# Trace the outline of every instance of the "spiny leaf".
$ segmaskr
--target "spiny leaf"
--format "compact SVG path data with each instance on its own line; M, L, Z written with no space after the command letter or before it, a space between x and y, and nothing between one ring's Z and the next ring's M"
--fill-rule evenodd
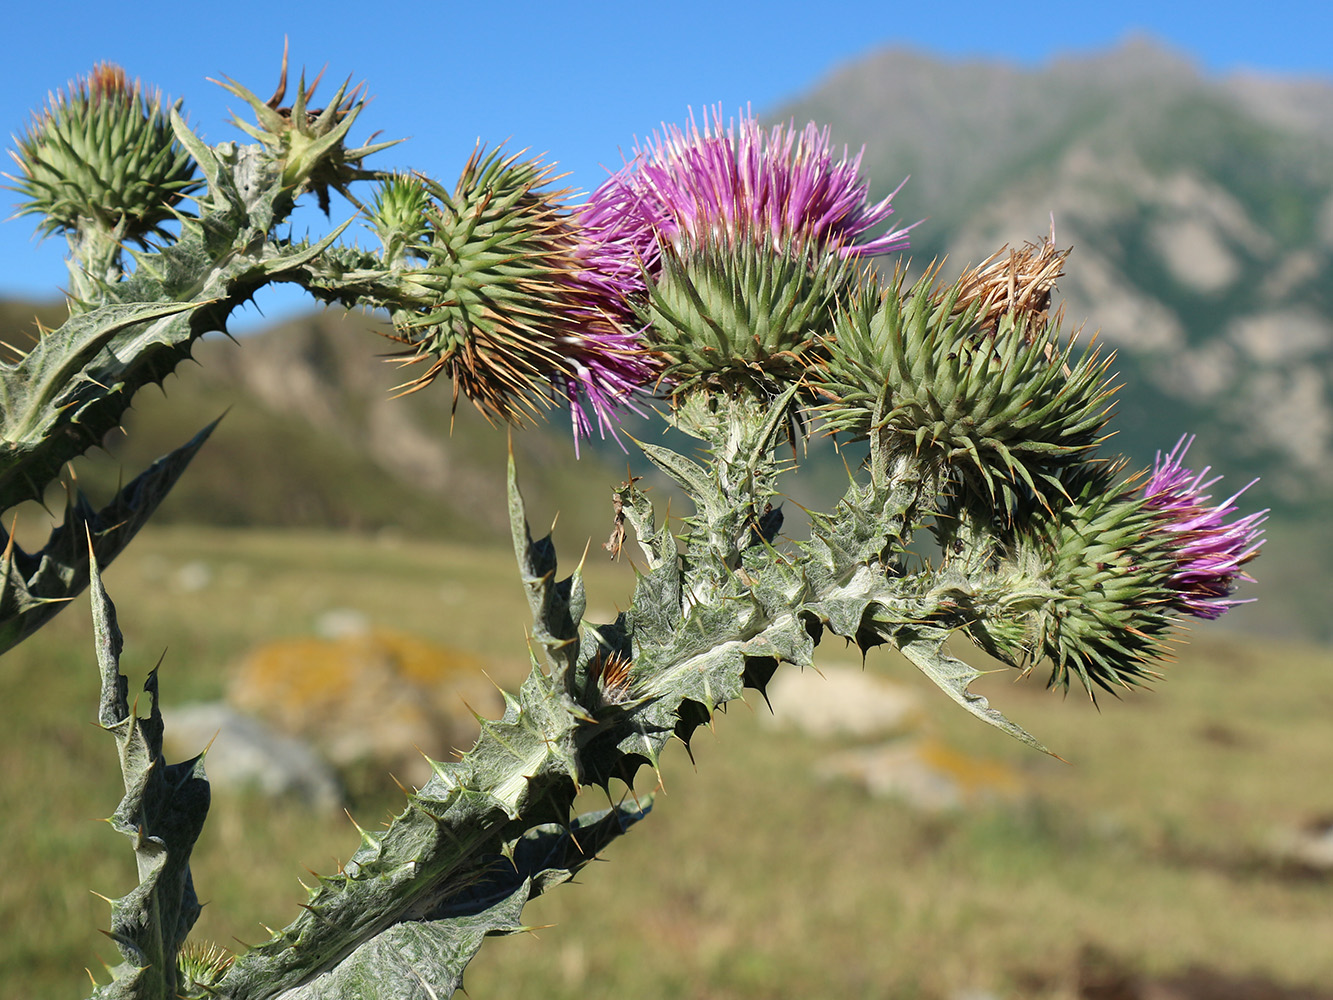
M507 857L492 859L472 885L418 919L397 923L365 942L334 968L303 985L275 994L277 1000L327 1000L356 997L366 1000L434 1000L452 996L462 985L464 970L487 936L522 931L521 914L524 904L543 891L568 879L651 809L651 796L635 808L619 807L581 816L564 828L554 824L531 828Z
M140 884L112 904L112 936L124 960L112 971L113 983L99 987L94 996L130 1000L175 996L178 969L176 956L200 912L188 861L207 814L210 796L200 757L168 766L162 756L163 723L159 709L156 669L143 685L151 706L148 718L138 718L127 696L127 681L118 666L123 644L114 607L103 587L95 556L89 555L95 649L102 681L98 720L115 739L126 793L110 819L111 826L129 839L135 853Z
M986 697L969 692L969 685L984 673L949 654L944 648L945 637L938 630L922 629L904 629L903 634L911 638L900 638L896 644L903 654L952 699L972 714L1023 743L1051 756L1057 756L1035 738L990 706Z
M81 494L72 495L62 524L52 531L45 546L34 554L24 553L0 528L0 536L9 544L0 569L0 654L30 636L81 593L89 578L88 543L91 538L92 552L102 564L110 564L149 519L217 425L216 420L181 447L159 459L119 491L110 503L95 512Z

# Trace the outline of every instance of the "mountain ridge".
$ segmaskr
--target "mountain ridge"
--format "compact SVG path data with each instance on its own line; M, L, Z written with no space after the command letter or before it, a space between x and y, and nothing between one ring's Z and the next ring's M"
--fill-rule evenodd
M1333 499L1333 132L1333 81L1263 77L1250 73L1205 77L1187 57L1139 36L1091 58L1061 58L1032 71L987 61L943 61L907 50L884 50L835 71L803 98L781 109L781 117L828 122L838 143L867 144L862 172L876 179L876 194L913 175L895 202L900 221L928 220L913 232L913 253L918 263L948 254L947 275L1001 247L1044 237L1054 220L1056 241L1075 248L1059 289L1072 327L1086 322L1119 355L1121 444L1140 462L1175 443L1157 438L1161 420L1197 434L1195 456L1229 473L1258 472L1265 478L1255 495L1270 506L1309 512Z

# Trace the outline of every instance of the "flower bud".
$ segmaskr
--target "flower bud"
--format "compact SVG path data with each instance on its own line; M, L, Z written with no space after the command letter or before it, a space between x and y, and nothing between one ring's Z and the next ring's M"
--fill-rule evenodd
M977 494L1010 510L1024 493L1060 494L1057 469L1083 459L1096 444L1109 415L1111 390L1105 382L1110 359L1060 344L1058 327L1018 310L1007 311L988 327L982 298L960 310L961 282L946 289L931 289L935 270L904 291L901 271L883 292L866 291L840 312L824 363L808 377L813 390L825 401L818 409L832 431L860 439L881 431L897 437L905 449L949 467Z
M122 68L109 63L98 64L89 76L72 81L67 92L57 91L11 153L22 174L9 178L22 199L17 215L35 214L44 217L39 227L44 233L74 231L89 225L142 245L149 236L163 233L162 225L174 218L179 200L199 187L193 160L175 138L159 92L147 93L137 80L130 85Z
M425 257L421 244L428 239L427 214L431 204L425 182L418 176L410 174L394 174L380 183L369 215L371 224L383 244L385 263L394 264L407 254L417 257Z

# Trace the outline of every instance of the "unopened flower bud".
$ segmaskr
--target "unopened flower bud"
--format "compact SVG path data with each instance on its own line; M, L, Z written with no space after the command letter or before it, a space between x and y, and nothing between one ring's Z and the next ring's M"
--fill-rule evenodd
M47 233L70 231L89 226L141 244L175 216L175 205L198 186L193 159L176 140L159 92L147 93L137 80L131 85L120 67L103 62L89 76L72 81L68 90L52 94L47 108L38 114L12 154L22 173L10 178L22 199L17 215L34 214L44 217L38 228Z

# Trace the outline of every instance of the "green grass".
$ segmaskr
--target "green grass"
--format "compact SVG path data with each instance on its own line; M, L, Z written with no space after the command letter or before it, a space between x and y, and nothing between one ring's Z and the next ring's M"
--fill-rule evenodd
M1070 762L1045 759L957 710L900 658L872 652L868 666L923 689L932 735L966 753L1017 769L1029 793L1022 802L928 817L844 783L820 783L810 767L830 745L759 726L762 698L736 704L694 740L695 767L682 749L667 755L655 812L570 886L558 888L525 911L534 933L488 942L466 979L472 1000L501 996L772 997L813 996L947 998L966 988L1017 998L1073 997L1076 956L1091 943L1152 973L1197 964L1299 984L1333 981L1333 881L1298 877L1265 859L1272 830L1333 811L1328 781L1333 656L1323 649L1247 640L1203 627L1157 690L1104 701L1101 710L1001 672L978 688ZM147 530L105 575L128 641L122 665L134 685L166 649L161 688L168 704L221 695L229 667L255 641L310 632L317 616L332 608L355 608L379 626L405 629L480 654L498 680L512 685L526 669L526 609L509 554L503 550L332 534L170 528ZM0 695L10 710L0 751L5 765L0 791L6 876L0 883L0 977L14 995L78 995L89 987L83 969L113 955L95 929L107 926L107 907L89 891L121 895L134 883L132 856L121 838L102 822L120 795L111 739L94 727L97 685L85 599L0 661ZM193 865L205 909L195 934L232 948L294 918L306 867L328 872L358 844L349 822L219 789ZM626 602L632 571L589 556L590 615L602 619ZM386 778L384 797L354 805L357 820L368 827L402 801ZM181 568L206 565L206 586L183 591ZM839 643L824 643L820 663L858 663Z
M810 741L761 730L746 709L734 710L697 749L698 775L679 757L665 773L668 792L653 818L610 852L611 865L585 876L586 885L542 898L531 908L530 923L555 925L532 939L499 942L483 951L467 982L471 997L527 995L948 997L964 989L990 989L1008 997L1070 996L1078 953L1090 943L1160 973L1199 963L1236 975L1260 971L1280 981L1326 983L1333 974L1329 882L1299 880L1262 860L1271 826L1329 808L1327 788L1311 777L1333 750L1327 735L1328 683L1326 654L1293 650L1271 661L1225 642L1204 643L1182 658L1162 691L1106 706L1101 716L1083 702L996 680L984 686L991 699L1072 761L1067 765L1043 759L975 723L937 696L931 724L943 738L978 755L1009 761L1024 773L1034 797L1024 804L935 818L914 815L898 803L872 800L851 786L817 784L807 766L822 750ZM884 656L871 667L911 678L905 664Z

